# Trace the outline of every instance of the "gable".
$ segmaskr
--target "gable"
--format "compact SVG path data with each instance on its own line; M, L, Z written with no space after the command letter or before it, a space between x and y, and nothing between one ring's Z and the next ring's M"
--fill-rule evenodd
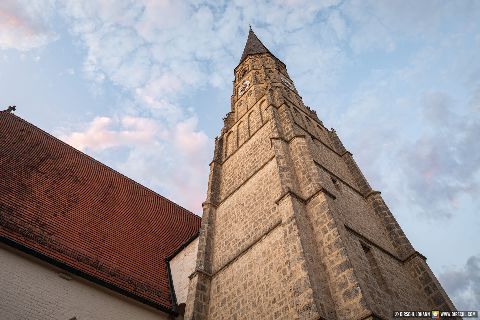
M183 243L199 232L201 219L196 215L73 148L16 116L6 112L0 112L0 235L3 241L39 256L50 262L72 270L90 279L159 308L170 310L172 306L166 263L166 259Z

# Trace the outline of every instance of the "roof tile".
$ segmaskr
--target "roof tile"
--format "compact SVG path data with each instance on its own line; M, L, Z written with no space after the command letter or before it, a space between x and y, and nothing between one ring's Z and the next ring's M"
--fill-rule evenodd
M160 307L168 309L172 307L165 259L183 243L199 232L201 218L77 150L11 113L0 111L0 235L19 244L62 263Z

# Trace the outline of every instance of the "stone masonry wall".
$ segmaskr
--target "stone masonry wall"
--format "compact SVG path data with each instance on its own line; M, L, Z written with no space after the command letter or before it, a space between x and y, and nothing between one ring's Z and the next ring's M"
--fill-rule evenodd
M274 156L270 146L269 137L271 133L271 128L267 122L240 148L236 150L233 154L229 155L222 165L222 173L220 185L220 202L222 201L235 190L268 161Z
M287 320L296 319L292 304L293 300L292 293L285 285L287 274L290 270L286 264L288 260L285 250L286 243L284 242L282 227L277 226L267 233L233 262L215 275L212 280L211 287L211 296L209 312L209 319L259 319L272 320L283 319Z
M332 204L332 208L339 213L339 219L348 226L365 237L374 241L384 249L396 255L398 255L396 248L393 245L382 222L368 203L359 193L342 182L339 179L336 183L336 194L338 201L334 201Z
M350 257L369 306L374 313L386 319L391 317L393 310L430 310L434 307L427 297L417 288L415 282L403 261L392 255L387 252L373 242L366 241L363 237L353 232L347 232L346 235Z
M308 115L301 109L295 106L289 102L287 102L287 106L289 110L295 124L297 126L309 134L314 138L320 141L327 146L332 149L336 150L334 145L330 137L329 131L317 120L312 117Z
M268 229L280 219L276 208L275 201L279 196L279 190L278 181L276 178L276 170L274 161L266 160L267 162L263 168L255 174L233 194L225 200L216 212L215 225L215 236L213 240L213 247L212 272L215 273L230 260L235 257L259 237L263 235Z
M328 170L334 174L338 177L346 182L351 186L358 189L357 185L350 172L347 166L341 157L330 149L317 140L313 140L313 152L314 160L324 168Z
M371 311L368 308L366 300L358 279L347 248L346 241L342 235L342 231L343 225L335 219L335 214L330 208L332 202L335 201L328 196L320 193L307 204L307 209L315 237L315 245L319 250L320 260L325 267L325 272L330 288L332 298L335 306L337 319L363 319L370 315Z

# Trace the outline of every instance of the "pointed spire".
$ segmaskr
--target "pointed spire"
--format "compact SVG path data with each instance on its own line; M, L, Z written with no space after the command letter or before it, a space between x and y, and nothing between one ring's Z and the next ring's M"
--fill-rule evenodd
M249 33L247 41L240 61L241 62L249 55L253 54L266 53L271 53L263 44L258 38L253 31L250 24L250 26Z

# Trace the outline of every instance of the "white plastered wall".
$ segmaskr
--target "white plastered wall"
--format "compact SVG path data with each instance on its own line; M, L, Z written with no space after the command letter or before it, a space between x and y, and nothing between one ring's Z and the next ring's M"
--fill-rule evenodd
M157 320L168 319L167 314L129 298L73 275L70 280L64 279L66 273L35 258L29 256L5 245L0 244L0 320L69 320L75 317L78 320L110 319L121 320Z
M198 237L190 243L181 251L170 260L170 266L172 277L174 287L176 296L177 304L186 303L189 283L189 276L194 272L195 268L198 246Z

